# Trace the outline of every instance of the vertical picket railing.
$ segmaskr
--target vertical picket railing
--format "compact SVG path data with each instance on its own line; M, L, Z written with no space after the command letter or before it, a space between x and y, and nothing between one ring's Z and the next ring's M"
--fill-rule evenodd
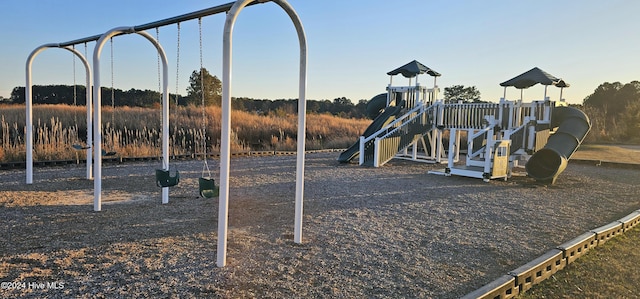
M397 153L406 149L420 138L437 128L444 130L449 129L456 129L481 131L493 126L500 129L506 139L515 139L511 148L512 153L526 146L527 127L533 119L538 121L550 118L549 110L553 103L538 101L524 104L520 101L509 101L501 99L499 103L452 103L444 104L441 99L428 106L423 103L431 103L435 89L426 89L419 86L403 87L396 90L398 92L402 91L403 98L407 106L416 105L412 109L375 133L365 138L361 137L360 148L360 163L375 166L382 165L394 157ZM482 136L478 135L470 139L473 144L472 148L479 154L487 137L486 133ZM429 137L429 145L433 155L438 147L438 138ZM469 153L472 157L475 153Z
M492 118L498 118L500 111L500 104L492 103L452 103L443 105L443 117L442 122L438 124L444 128L469 129L481 129L487 126L486 116L490 116Z
M421 109L417 112L408 114L409 118L400 125L392 129L385 134L374 139L375 151L373 166L377 167L385 163L395 157L397 153L404 150L417 141L434 128L433 121L429 116L432 114L431 111L435 107L431 106L430 107Z
M422 136L430 131L433 126L433 118L432 116L435 106L418 105L406 113L378 131L365 138L361 136L360 149L360 164L376 166L389 160L388 156L393 157L399 151L407 147L410 143L405 146L402 145L407 142L407 137L402 137L397 140L391 139L405 135L407 136L419 134ZM381 140L376 143L376 139ZM393 154L388 153L393 152Z

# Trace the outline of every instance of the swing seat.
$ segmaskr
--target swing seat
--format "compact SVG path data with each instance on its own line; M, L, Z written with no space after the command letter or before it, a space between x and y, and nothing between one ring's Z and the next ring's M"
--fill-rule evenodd
M160 169L156 169L155 176L156 174L156 183L158 187L171 187L177 185L179 182L180 177L178 171L176 171L175 176L171 177L169 170Z
M215 180L212 178L208 178L200 177L199 180L199 192L201 197L206 198L211 198L215 197L219 195L219 188L215 186Z
M76 150L83 150L91 148L88 146L83 146L79 144L73 144L72 147L73 148Z
M118 153L114 151L110 151L102 150L102 156L114 156Z

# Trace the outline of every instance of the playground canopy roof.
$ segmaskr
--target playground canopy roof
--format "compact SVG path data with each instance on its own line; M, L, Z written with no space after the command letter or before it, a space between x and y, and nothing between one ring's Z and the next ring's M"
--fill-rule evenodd
M561 78L559 82L555 84L557 87L562 88L570 87L570 84L566 82L562 79Z
M392 75L402 74L405 78L410 78L414 77L420 74L426 73L432 76L437 77L442 75L419 62L414 60L402 66L387 73L387 75L394 76Z
M500 86L507 87L511 86L515 87L519 89L525 89L539 83L543 85L555 85L558 87L568 87L569 85L564 81L558 78L553 76L535 66L534 68L524 73L504 82L500 83Z

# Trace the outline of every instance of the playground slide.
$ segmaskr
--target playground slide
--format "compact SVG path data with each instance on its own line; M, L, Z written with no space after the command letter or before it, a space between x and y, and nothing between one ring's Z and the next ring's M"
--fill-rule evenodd
M558 128L554 134L550 136L544 148L534 153L525 166L528 175L540 182L553 184L558 176L566 168L568 161L572 155L577 149L591 128L591 124L588 117L585 113L578 109L570 107L555 107L552 112L551 127Z
M400 106L392 106L387 108L386 108L382 114L378 115L365 131L362 136L366 137L370 136L385 126L393 121L398 115L402 109ZM338 161L342 163L347 163L359 156L360 142L360 138L353 145L343 152L342 152L338 158Z
M367 114L368 117L373 120L374 119L382 113L387 106L387 93L381 93L372 98L367 104L366 110Z

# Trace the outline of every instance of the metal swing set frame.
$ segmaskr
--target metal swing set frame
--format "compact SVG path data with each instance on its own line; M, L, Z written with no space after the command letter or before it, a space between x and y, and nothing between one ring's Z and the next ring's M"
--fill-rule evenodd
M87 128L94 128L87 131L87 144L94 148L87 148L87 178L90 179L93 172L94 186L94 211L101 211L102 195L102 138L100 60L102 49L107 40L119 35L135 33L141 35L155 46L162 64L162 156L164 169L169 170L169 104L168 81L168 62L166 54L160 43L146 30L186 21L220 13L226 13L223 35L222 113L221 122L220 173L218 224L217 267L226 266L229 190L231 118L231 92L232 40L234 24L241 10L248 6L266 2L274 2L284 10L293 22L299 39L300 53L297 147L294 235L294 243L302 243L302 226L304 179L307 65L307 41L302 22L293 8L286 0L239 0L233 2L133 27L117 27L101 34L62 43L49 43L38 47L29 54L26 64L26 83L25 87L26 109L26 184L33 184L33 103L31 70L33 61L38 54L48 48L62 48L70 51L82 61L86 71L87 109ZM96 41L93 53L93 70L84 55L75 49L73 45ZM162 187L162 204L169 203L169 187ZM93 82L93 97L91 97L91 88ZM93 151L93 165L91 157Z

